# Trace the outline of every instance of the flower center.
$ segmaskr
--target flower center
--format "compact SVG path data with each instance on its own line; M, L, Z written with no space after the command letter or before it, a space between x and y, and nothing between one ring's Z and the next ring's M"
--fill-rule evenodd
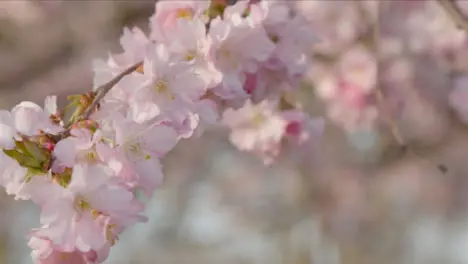
M223 44L217 52L216 54L218 58L218 66L223 69L228 70L233 70L237 69L240 64L240 60L241 58L237 55L235 51L234 51L229 47L224 44Z
M185 54L184 59L187 61L191 61L195 59L197 55L197 52L192 50L189 51Z
M162 95L166 95L170 100L174 100L175 98L172 94L170 90L169 85L167 81L162 79L160 79L156 81L154 85L154 89L156 93Z
M133 154L138 156L142 155L141 144L138 142L134 142L126 145L127 149L127 151L131 152Z
M130 142L124 145L126 151L137 157L143 158L147 160L151 158L151 155L148 154L144 152L140 142L137 140L133 142Z
M176 15L177 18L187 19L188 20L193 18L193 11L189 8L182 8L177 10Z
M155 88L156 92L161 93L166 93L168 90L168 85L166 81L162 80L157 80L155 84L154 85L154 90Z
M226 47L222 47L220 50L220 53L218 54L222 55L220 56L226 59L230 59L234 56L232 56L232 52L227 48Z
M280 37L278 35L274 34L270 34L268 35L271 41L276 44L277 43L280 41Z
M75 201L75 207L77 210L78 211L83 212L88 210L92 210L92 208L90 204L81 197L77 197Z
M266 120L266 118L263 114L259 113L258 113L253 117L252 122L254 125L254 126L258 127L262 125Z
M84 161L88 163L95 163L99 161L99 157L94 147L94 145L91 149L81 150L78 154L77 156L78 160Z

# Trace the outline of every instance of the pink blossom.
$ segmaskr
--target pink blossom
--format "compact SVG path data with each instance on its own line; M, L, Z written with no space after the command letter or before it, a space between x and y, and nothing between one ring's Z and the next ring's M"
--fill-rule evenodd
M289 74L292 75L303 74L309 64L308 56L313 46L318 40L316 35L310 29L310 25L302 16L298 15L292 17L289 15L291 11L285 2L266 1L268 2L268 14L265 20L265 27L269 37L276 45L276 47L270 59L266 65L270 67L276 68L279 61L285 67L287 68Z
M147 58L144 63L144 72L141 76L137 76L140 81L140 85L134 90L134 101L131 107L137 116L142 110L147 111L148 107L152 107L157 114L178 101L174 100L180 98L180 99L190 101L199 99L205 92L207 88L206 80L197 73L190 70L187 65L171 61L169 50L163 44L155 46L154 53Z
M359 86L363 93L367 94L374 90L376 84L377 76L377 64L375 56L371 54L369 50L361 46L356 46L351 49L344 54L341 59L339 63L340 74L343 78L344 82Z
M222 76L215 68L213 59L210 53L212 46L212 42L210 37L206 35L206 28L204 23L198 19L192 20L179 20L173 30L168 33L168 40L169 38L168 46L172 57L177 61L188 63L195 72L206 81L207 87L211 88L221 82Z
M41 161L41 169L37 170L21 161L8 151L0 153L0 184L17 199L30 200L40 207L40 227L33 230L29 245L33 250L32 256L35 263L103 263L122 231L136 223L146 221L142 214L143 204L135 198L135 191L141 188L148 198L163 180L161 159L172 150L181 138L200 136L205 130L219 122L219 112L224 112L220 123L231 129L230 141L241 150L258 155L268 165L279 157L283 144L298 149L322 132L324 122L309 117L298 109L283 110L277 102L283 99L284 93L295 89L309 62L307 54L316 37L310 32L307 20L291 10L296 3L285 1L240 1L225 8L222 15L208 19L209 1L176 1L160 0L156 5L156 11L150 22L149 37L137 27L124 28L120 41L123 51L118 54L109 54L108 59L93 61L94 81L93 94L100 94L103 90L99 88L136 63L143 62L136 70L119 80L98 103L98 109L91 114L74 116L77 120L65 128L54 96L47 96L44 109L32 102L22 102L9 111L0 111L0 148L23 150L14 140L37 140L50 160ZM344 117L358 124L369 106L367 97L375 82L375 60L366 49L356 49L350 51L323 83L328 83L329 93L324 98L329 101L330 116L337 121ZM41 152L29 146L31 151Z
M42 239L38 237L32 236L29 241L28 244L33 250L31 254L34 263L39 264L58 264L62 263L79 264L89 264L98 263L98 254L94 251L85 252L81 252L77 250L70 252L60 251L52 244L50 240Z
M14 126L13 120L9 111L4 110L0 110L0 146L3 148L10 149L14 147L14 139L16 134L16 130Z
M113 162L113 167L120 176L133 185L143 188L144 192L149 196L157 185L161 184L162 178L162 168L159 159L173 148L178 140L176 132L170 127L163 125L156 125L146 126L121 119L116 121L115 125L116 135L116 141L118 154Z
M154 15L150 18L150 23L152 35L151 34L152 39L160 41L164 41L166 33L170 32L174 28L176 24L177 20L184 19L189 20L202 15L205 10L207 10L210 5L210 1L181 0L163 0L156 3L156 11Z
M42 195L49 193L49 199L35 198L32 199L41 202L41 219L42 227L34 231L35 236L49 239L53 244L59 246L61 250L70 252L76 249L82 252L87 252L91 250L99 250L108 242L102 227L95 219L95 214L104 214L110 216L118 222L127 225L144 220L139 214L143 209L141 204L135 200L133 193L119 184L114 177L111 169L102 165L74 165L70 184L65 188L58 189L54 187L55 192L42 190ZM47 184L43 185L46 189ZM39 191L35 194L40 195Z
M56 145L54 149L54 155L57 161L61 163L61 165L68 167L73 167L74 164L79 163L94 163L102 161L101 156L98 150L106 147L104 145L101 141L101 131L99 130L93 133L89 130L85 129L71 129L71 136L60 141Z
M27 173L27 169L23 167L16 161L9 157L2 151L0 154L0 185L4 187L7 194L12 195L16 195L18 199L28 199L17 195L21 189L24 183L25 177Z
M26 102L22 102L17 105L9 112L4 110L0 111L0 146L7 148L13 148L13 139L21 134L22 135L30 136L38 134L41 130L48 133L55 134L63 130L59 125L53 123L50 118L51 114L44 110L38 105L32 102ZM50 99L46 99L48 105L53 104Z
M120 43L124 51L124 52L114 57L117 63L117 64L123 68L129 67L134 64L138 62L143 60L146 54L149 47L149 40L146 36L142 30L137 27L133 27L132 29L124 28L122 37L120 39Z
M217 18L212 21L209 34L213 42L213 57L216 67L223 75L222 84L213 90L215 94L225 99L232 99L238 97L246 97L247 95L243 88L244 83L246 79L244 72L256 72L258 67L257 63L266 61L275 47L273 43L268 38L264 28L259 25L248 23L246 19L241 18L241 14L234 14L230 17L223 20Z
M228 109L223 113L222 123L231 129L230 140L236 147L243 151L247 151L259 154L264 159L265 163L270 163L279 153L281 140L284 134L287 123L281 116L276 113L276 105L268 101L264 101L254 106L248 99L246 104L238 110Z
M305 112L295 109L293 110L288 110L281 112L281 115L287 123L285 130L285 136L293 140L297 145L303 144L303 143L319 136L323 133L324 125L323 119L319 118L311 119Z

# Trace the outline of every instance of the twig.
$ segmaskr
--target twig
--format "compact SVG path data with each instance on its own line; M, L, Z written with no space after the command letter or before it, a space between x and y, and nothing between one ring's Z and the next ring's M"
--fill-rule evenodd
M95 92L95 96L92 102L81 115L77 120L84 120L88 119L100 102L105 96L122 78L131 73L135 71L141 66L143 62L138 62L121 73L106 83L98 87ZM49 135L55 142L57 142L69 136L70 132L71 120L63 126L67 129L56 135Z
M454 0L437 0L437 1L447 14L448 18L449 16L457 26L462 29L468 33L468 20L466 17L457 5Z
M122 78L131 73L137 70L142 64L142 62L139 62L134 65L128 68L108 82L102 85L96 89L96 95L91 105L87 107L87 108L83 113L81 117L81 119L87 120L89 117L93 112L96 107L99 103L104 97Z
M394 139L400 147L403 152L405 152L408 150L408 146L404 139L396 121L392 118L390 114L387 114L386 117L387 124L389 125L391 132L392 135ZM377 103L378 103L383 109L385 104L382 90L379 85L376 87L375 94Z

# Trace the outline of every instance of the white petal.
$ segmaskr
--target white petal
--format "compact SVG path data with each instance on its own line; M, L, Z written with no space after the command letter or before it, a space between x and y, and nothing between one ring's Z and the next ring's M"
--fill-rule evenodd
M77 150L74 141L72 138L67 138L62 140L57 143L54 149L54 155L58 161L60 161L64 166L68 167L72 167L75 163L77 152L76 154Z
M50 114L56 114L57 112L57 96L47 96L45 99L45 108L48 112Z

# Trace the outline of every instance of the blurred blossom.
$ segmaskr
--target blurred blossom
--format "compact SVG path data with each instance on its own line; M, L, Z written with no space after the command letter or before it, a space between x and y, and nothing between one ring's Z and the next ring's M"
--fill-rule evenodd
M122 235L109 258L108 263L159 263L334 264L376 263L381 264L468 264L467 173L468 136L464 125L468 124L468 45L466 32L460 30L442 8L434 0L396 1L297 0L286 3L300 16L292 20L282 5L269 0L247 23L255 24L266 14L268 26L256 40L242 39L242 47L248 45L256 49L243 49L264 63L255 74L225 67L232 72L236 89L219 88L218 95L228 98L235 93L252 95L252 101L245 105L234 101L225 103L233 108L219 115L232 133L208 126L217 116L211 103L197 105L205 126L211 130L199 139L184 139L164 161L166 178L148 204L145 214L150 219L147 224L136 226ZM59 93L59 106L67 95L87 91L92 87L92 70L99 72L95 84L100 84L120 69L103 68L104 62L90 63L92 58L101 57L120 43L125 47L125 55L114 59L121 64L131 64L142 57L141 49L150 37L169 40L172 50L182 56L193 46L207 47L207 43L181 43L172 33L183 30L186 37L205 34L203 25L176 24L174 15L195 16L192 12L197 5L207 6L208 1L177 1L181 12L169 15L163 7L150 20L150 28L144 28L154 7L153 1L25 1L0 1L0 104L8 110L19 101L27 99L42 105L44 95ZM1 196L0 207L4 215L0 227L0 258L0 263L31 264L24 234L35 225L38 215L32 208ZM262 102L263 98L276 99L277 94L299 99L301 112L290 110L285 102ZM298 53L288 53L282 48L274 49L275 58L265 62L261 52L270 51L272 38L285 47L296 46ZM128 79L120 84L124 89L109 94L118 101L135 96ZM403 153L391 130L395 124L411 151ZM204 66L210 60L207 49L202 48L196 63ZM294 77L305 71L304 85L296 91ZM458 0L457 4L468 16L468 1ZM206 71L211 75L203 81L219 82L216 72ZM164 24L175 32L158 32L158 23ZM308 113L324 115L325 120L309 118ZM180 130L190 126L190 120L182 120ZM314 31L314 36L302 36L303 30ZM307 40L307 45L297 46L296 39ZM447 166L447 172L443 175L436 167ZM148 94L140 94L138 99L144 102ZM310 68L303 67L309 59L312 63ZM234 52L241 46L231 45Z
M354 2L339 0L337 1L297 1L297 11L310 22L310 25L320 38L320 43L319 43L313 47L317 52L321 52L329 54L341 51L358 38L359 34L363 32L366 26Z
M449 105L453 108L457 115L464 123L468 123L468 76L461 76L457 78L456 77L454 87L450 94L449 99Z

